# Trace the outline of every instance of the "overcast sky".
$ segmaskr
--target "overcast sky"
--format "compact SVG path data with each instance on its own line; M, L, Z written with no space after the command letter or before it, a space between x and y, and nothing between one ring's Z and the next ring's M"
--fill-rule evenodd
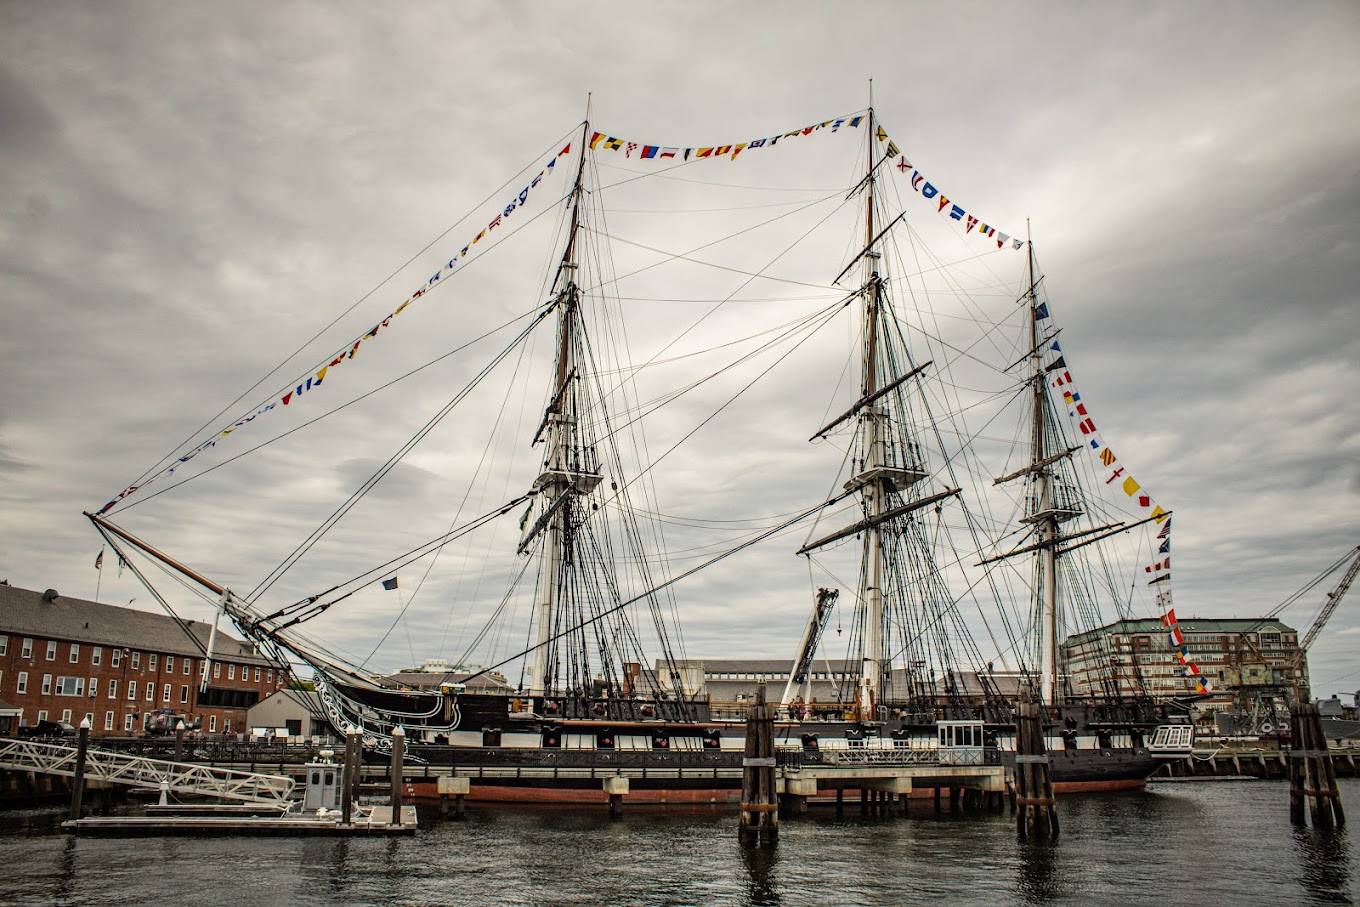
M591 92L593 123L607 134L685 147L775 134L866 107L870 77L879 118L917 167L988 220L1018 232L1030 218L1070 360L1124 462L1177 518L1175 591L1180 616L1260 616L1360 542L1360 117L1360 8L1353 3L1219 4L452 4L88 4L0 2L0 577L21 586L93 598L98 538L80 511L98 508L414 255L416 268L376 292L330 335L342 339L389 312L525 182L578 128ZM339 441L305 434L117 518L237 589L252 586L469 374L456 364L440 379L354 409ZM414 307L327 389L345 399L533 306L556 223L549 214L523 228L540 250L519 260L496 246L428 315ZM788 655L807 609L807 573L787 542L732 574L695 582L675 594L690 656ZM470 420L385 482L369 532L346 524L295 583L298 595L448 525L490 431ZM754 454L746 481L698 490L750 451L706 435L654 477L662 512L709 519L782 512L766 481L794 500L817 500L830 478L813 459L788 464L787 479ZM1315 694L1360 689L1360 590L1354 590L1312 652ZM452 650L461 625L432 594L413 605L436 629L399 632L374 662L387 669ZM316 622L316 633L363 655L392 622L392 601L376 592ZM810 156L840 169L811 175L777 154L783 202L844 190L856 137L834 135ZM771 393L760 417L762 431L806 439L831 396L809 405ZM628 220L634 198L620 195L612 231L678 249L690 236ZM505 497L467 502L464 519L515 495L532 476L533 452L503 473ZM100 600L152 607L134 579L105 570ZM1324 599L1320 587L1283 616L1302 631ZM480 412L542 407L542 387L526 397L503 397ZM1023 256L989 261L989 268L1015 286ZM640 308L631 322L648 341L663 316ZM560 198L563 181L544 184L527 217ZM693 426L693 412L679 407L666 436ZM460 600L499 594L448 582ZM812 309L766 312L771 327ZM408 516L414 504L433 502L430 522ZM749 312L732 324L748 334L761 316Z

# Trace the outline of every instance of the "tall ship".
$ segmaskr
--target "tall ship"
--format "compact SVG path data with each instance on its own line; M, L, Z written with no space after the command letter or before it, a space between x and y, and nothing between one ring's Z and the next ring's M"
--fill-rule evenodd
M802 760L919 760L959 750L1014 763L1014 706L1024 697L1044 705L1053 779L1058 791L1140 786L1161 759L1188 752L1194 663L1177 643L1169 595L1169 512L1155 505L1104 446L1071 377L1031 242L1006 235L953 203L909 162L869 109L765 138L704 147L649 145L601 133L588 120L536 158L486 225L444 251L435 271L373 326L330 347L268 395L213 420L88 518L159 602L174 612L157 570L189 588L277 663L311 671L323 718L339 733L358 728L370 752L385 753L399 727L415 760L473 776L475 797L570 800L598 789L600 772L624 772L663 799L717 799L739 788L744 731L739 707L714 701L693 678L682 635L695 575L730 569L802 533L793 572L808 572L811 613L801 639L787 639L789 667L778 723L780 753ZM194 567L121 514L261 449L369 397L328 398L370 350L467 281L466 272L542 220L556 225L541 292L380 387L381 391L457 355L459 380L411 435L401 440L246 594ZM484 438L442 533L405 545L380 538L361 547L371 561L338 569L324 545L346 532L401 466L448 435ZM799 189L801 200L737 205L750 222L709 242L690 227L623 229L639 186L660 186L658 211L733 211L687 204L691 190L753 189L714 174L719 161L788 178L791 158L806 150L850 175L838 185ZM441 561L459 564L432 627L409 597L369 656L347 653L325 635L335 616L416 574L427 580ZM1168 615L1168 649L1106 653L1101 671L1074 679L1064 669L1062 639L1153 604ZM479 664L432 688L374 671L372 659L393 632L427 643L458 620L464 628L457 664ZM698 469L730 490L706 519L667 513L665 472ZM948 225L979 253L952 263L929 251L920 224ZM1151 696L1142 672L1177 655L1186 680L1186 696ZM686 445L714 424L749 430L717 458L691 459ZM767 416L779 404L800 418L825 407L811 437ZM762 249L749 234L784 227L794 212L812 221ZM761 589L746 582L729 605L760 620ZM820 698L813 693L819 662L850 665ZM690 277L694 296L651 274L664 266ZM777 494L739 494L788 469ZM831 364L839 343L841 372L817 380L808 364ZM641 316L647 302L691 304ZM852 234L827 238L838 217ZM1014 294L1001 269L1022 275ZM645 256L625 265L623 246ZM652 345L635 353L638 332Z

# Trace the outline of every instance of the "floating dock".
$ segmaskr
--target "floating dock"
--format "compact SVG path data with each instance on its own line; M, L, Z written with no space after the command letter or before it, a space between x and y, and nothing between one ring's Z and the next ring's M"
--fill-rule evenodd
M374 805L367 816L356 817L351 825L342 825L338 814L331 812L320 815L284 815L280 816L203 814L167 814L132 817L92 817L62 822L62 829L68 833L104 836L239 835L295 836L414 835L417 823L416 807L406 804L401 809L401 823L393 826L391 807ZM183 806L171 811L183 812Z

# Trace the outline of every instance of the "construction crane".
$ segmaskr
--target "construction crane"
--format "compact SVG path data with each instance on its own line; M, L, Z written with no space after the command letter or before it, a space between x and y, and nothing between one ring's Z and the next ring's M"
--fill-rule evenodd
M1303 667L1310 648L1336 609L1342 598L1360 571L1360 546L1357 547L1345 557L1353 557L1350 564L1335 587L1328 593L1325 601L1316 618L1301 641L1291 663L1295 680L1295 697L1297 702L1306 702L1310 697L1309 683ZM1346 559L1344 557L1322 574L1319 580L1332 572Z
M810 696L810 676L813 658L839 595L839 589L820 588L817 592L811 616L799 644L788 682L781 698L780 709L788 709L800 692L805 698Z

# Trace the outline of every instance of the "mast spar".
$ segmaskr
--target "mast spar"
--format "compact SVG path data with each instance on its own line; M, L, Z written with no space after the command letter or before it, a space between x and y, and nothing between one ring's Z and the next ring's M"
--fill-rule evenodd
M1047 445L1045 369L1039 323L1040 319L1036 285L1037 273L1033 249L1027 230L1029 320L1031 347L1032 432L1030 473L1034 483L1032 520L1035 524L1037 539L1035 548L1037 560L1040 638L1040 699L1045 704L1055 704L1059 685L1057 650L1058 625L1057 560L1059 537L1059 516L1055 501L1055 484L1051 467L1054 459L1049 456Z
M583 122L578 167L571 195L572 207L566 246L554 280L554 296L558 303L558 342L553 392L544 421L547 434L542 472L534 484L542 498L543 515L519 547L523 552L536 529L546 533L537 605L536 647L530 671L530 693L536 695L548 693L553 669L551 645L557 621L563 578L563 566L569 544L566 522L569 516L566 497L574 491L589 493L601 479L599 475L583 475L571 454L576 442L576 421L568 384L576 378L574 326L579 313L579 295L577 251L589 122Z
M878 518L883 508L882 489L878 481L869 481L862 486L865 518L870 528L864 533L865 609L864 647L858 703L862 718L872 718L882 694L882 673L884 653L883 524ZM880 305L878 263L874 225L875 191L874 140L876 121L872 106L869 111L865 194L866 202L864 276L861 293L864 300L862 398L870 399L877 391L877 336ZM860 423L864 457L864 474L872 476L882 467L881 419L882 411L876 400L862 411Z

